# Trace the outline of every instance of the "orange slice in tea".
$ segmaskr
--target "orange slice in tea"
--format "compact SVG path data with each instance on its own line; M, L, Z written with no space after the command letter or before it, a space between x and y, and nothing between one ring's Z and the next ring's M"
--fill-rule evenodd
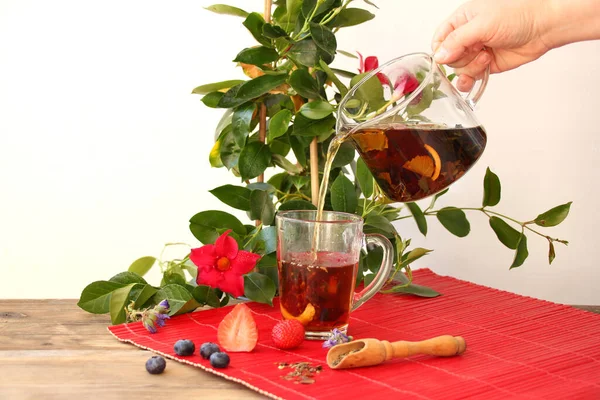
M361 150L366 152L375 150L380 151L388 149L388 140L384 130L365 130L351 135L352 139L356 141Z
M314 306L310 303L308 303L303 312L298 316L294 316L286 310L284 306L280 302L280 310L285 320L293 319L297 320L305 326L312 321L315 315L315 310Z
M404 163L403 168L407 169L418 174L435 180L439 177L441 169L441 160L438 153L429 145L425 144L424 146L430 155L431 156L420 155L415 157L408 161Z

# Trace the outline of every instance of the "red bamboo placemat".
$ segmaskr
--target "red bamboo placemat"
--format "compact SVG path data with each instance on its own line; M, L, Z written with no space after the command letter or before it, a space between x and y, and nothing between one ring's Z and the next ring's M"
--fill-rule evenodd
M139 322L108 327L110 332L119 340L156 352L174 360L186 363L244 385L269 397L288 399L357 399L370 398L443 399L471 398L490 399L522 398L527 399L600 399L600 315L557 304L508 293L448 277L439 276L426 269L414 271L414 282L439 290L444 295L431 299L397 295L377 295L351 315L350 334L357 338L373 337L388 340L421 340L444 334L463 336L467 342L467 350L462 356L443 358L420 356L391 361L380 366L347 370L330 370L325 363L326 350L321 347L322 342L305 341L299 348L289 351L278 350L273 346L270 336L271 329L280 318L278 303L273 307L249 302L259 329L259 342L253 353L230 353L231 363L228 368L217 370L198 355L199 346L206 341L216 341L217 326L230 307L200 311L175 317L155 334L150 334ZM281 378L290 370L279 370L277 363L305 362L324 366L314 384L298 384ZM197 350L196 355L180 358L173 351L174 342L184 338L194 340Z

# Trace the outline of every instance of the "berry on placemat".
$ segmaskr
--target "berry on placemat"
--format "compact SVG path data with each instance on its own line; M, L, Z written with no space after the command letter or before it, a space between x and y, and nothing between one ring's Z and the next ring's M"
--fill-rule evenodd
M220 349L218 345L214 343L210 342L206 342L201 345L200 351L200 355L205 359L209 359L212 354L218 352L220 352Z
M195 346L194 344L191 340L183 339L184 340L179 340L175 343L174 348L174 350L177 355L184 356L188 356L193 354L195 350Z
M153 356L147 360L145 366L147 371L151 374L160 374L164 371L166 366L166 362L164 358L160 356Z
M210 364L215 368L225 368L229 365L230 361L230 357L226 353L222 352L217 352L210 355Z
M258 340L258 330L250 308L244 304L239 303L235 306L232 311L227 314L219 324L217 335L219 344L226 350L232 352L251 352L255 347Z
M305 334L304 326L297 320L294 319L290 320L285 320L278 323L273 327L272 334L272 339L276 347L280 349L291 349L297 347L303 342Z

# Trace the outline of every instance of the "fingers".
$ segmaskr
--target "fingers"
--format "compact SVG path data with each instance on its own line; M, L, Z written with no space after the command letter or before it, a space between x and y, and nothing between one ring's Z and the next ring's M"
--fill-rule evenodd
M482 47L482 41L484 33L481 25L476 18L454 29L449 31L454 25L448 22L443 24L440 28L439 33L434 34L434 42L437 46L434 57L436 61L441 64L450 64L455 63L464 57L469 55L469 50L475 48ZM440 40L445 35L445 39Z
M493 57L488 51L481 51L473 61L463 67L455 69L455 72L458 76L457 86L458 90L465 92L470 91L474 84L475 80L480 79L484 74L485 70L491 62Z

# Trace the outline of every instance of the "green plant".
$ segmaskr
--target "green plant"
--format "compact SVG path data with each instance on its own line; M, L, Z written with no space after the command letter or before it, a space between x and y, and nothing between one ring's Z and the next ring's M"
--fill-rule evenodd
M244 295L252 300L270 304L275 295L277 281L275 215L278 210L314 209L327 148L334 135L335 111L341 98L363 75L337 69L331 66L336 54L353 57L350 53L338 49L335 34L338 30L359 25L375 17L365 9L349 7L354 0L278 0L271 14L271 2L266 0L264 15L221 4L208 7L211 12L238 17L257 42L257 46L244 49L235 55L234 61L242 68L249 80L231 80L203 85L193 90L206 106L225 111L216 129L217 137L209 156L210 166L217 168L227 168L236 178L230 183L209 191L228 206L247 212L248 224L226 212L215 210L202 211L191 217L189 227L196 240L209 246L228 230L239 249L261 255L253 271L244 275ZM356 158L353 146L344 142L333 163L325 208L360 214L365 220L365 232L383 234L391 240L395 249L395 271L383 293L408 293L427 297L438 296L436 291L411 283L410 264L431 251L423 248L410 248L411 239L401 238L392 222L412 218L423 235L427 235L427 217L435 217L452 234L464 238L471 230L465 211L481 212L489 218L490 225L502 244L515 251L510 268L521 267L528 255L526 234L533 233L549 242L549 263L555 258L554 243L568 243L541 233L536 227L556 226L567 217L571 203L560 205L531 220L522 222L491 209L500 202L501 186L498 176L488 169L485 176L482 207L446 207L436 210L435 203L447 190L433 197L429 206L423 210L414 202L400 209L387 204L362 160ZM84 289L79 304L84 310L95 313L110 313L113 324L126 321L125 304L137 308L152 306L165 298L169 301L171 315L189 312L201 306L219 307L228 303L231 295L209 285L196 285L198 270L188 256L181 259L143 257L135 261L128 270L106 281L93 282ZM381 252L375 250L361 256L357 283L370 281L380 264ZM161 269L164 278L158 287L149 284L141 277L156 263ZM272 169L276 172L265 183L264 172ZM428 103L417 105L426 108L435 96L434 86Z

